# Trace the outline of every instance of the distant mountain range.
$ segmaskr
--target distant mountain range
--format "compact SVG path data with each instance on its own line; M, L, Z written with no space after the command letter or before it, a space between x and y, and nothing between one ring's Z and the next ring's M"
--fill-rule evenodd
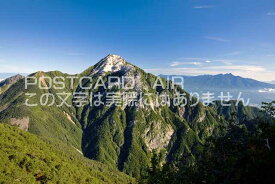
M275 99L275 93L273 89L275 89L275 84L265 82L261 82L253 79L240 77L241 76L236 76L230 73L229 74L207 75L192 76L176 75L159 75L166 79L170 79L174 76L180 77L179 76L183 77L184 81L184 89L190 92L196 92L201 94L207 92L215 93L217 97L222 92L229 92L233 96L233 100L237 98L240 92L242 93L243 97L250 100L251 104L255 105L259 105L263 101L267 102Z
M275 86L275 80L273 81L269 81L266 83L274 84Z
M262 82L252 79L248 78L244 78L239 76L234 76L234 75L230 73L228 74L209 75L189 76L181 76L184 77L184 81L185 89L195 88L202 89L206 89L204 88L211 89L224 89L222 90L229 89L255 89L257 90L265 88L275 88L275 85L273 84ZM165 78L175 76L180 76L178 75L160 75L160 76Z

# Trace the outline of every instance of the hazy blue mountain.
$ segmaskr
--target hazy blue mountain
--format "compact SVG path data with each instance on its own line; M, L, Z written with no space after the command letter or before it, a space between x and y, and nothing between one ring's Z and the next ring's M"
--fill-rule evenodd
M253 79L240 77L241 76L236 76L230 73L228 74L209 75L189 76L183 76L184 78L185 89L191 88L195 88L196 87L202 89L200 88L217 89L259 89L257 90L264 88L275 88L275 85L263 82L258 81ZM166 75L160 75L165 78L169 76ZM169 75L172 76L180 76L178 75Z
M274 84L275 86L275 80L271 81L267 81L267 83Z
M180 76L184 77L184 89L190 92L196 92L200 94L210 92L215 94L215 99L219 101L218 97L222 92L226 93L228 92L234 97L230 100L237 99L239 94L242 93L242 97L246 99L250 99L250 104L254 105L258 105L265 101L271 101L275 99L275 93L273 89L275 89L275 84L265 83L267 82L261 82L253 79L245 78L239 76L235 76L230 73L230 74L206 75L193 76L175 75L160 75L161 77L171 79L172 76Z

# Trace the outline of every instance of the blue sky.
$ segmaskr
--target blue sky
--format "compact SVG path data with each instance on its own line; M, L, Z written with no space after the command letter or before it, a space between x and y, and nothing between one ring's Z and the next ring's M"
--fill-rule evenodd
M157 74L179 74L192 75L226 73L230 73L265 81L275 80L275 0L127 0L10 0L0 0L0 72L16 72L27 73L42 70L46 71L55 70L71 73L77 73L94 64L109 53L121 55L130 62L150 72Z

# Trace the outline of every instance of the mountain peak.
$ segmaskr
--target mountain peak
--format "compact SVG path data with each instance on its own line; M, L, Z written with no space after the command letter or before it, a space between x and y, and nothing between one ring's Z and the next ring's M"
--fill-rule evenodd
M100 63L104 63L108 65L122 65L126 64L126 60L120 56L118 55L110 54L108 55L100 61Z
M235 76L231 73L226 73L225 76Z
M119 55L110 54L105 57L106 58L101 59L99 63L98 63L94 69L93 74L101 74L107 72L108 72L127 71L133 67L131 64L127 63L127 61Z
M109 58L118 59L122 58L122 56L114 54L109 54L104 58L108 58L109 60Z
M11 77L10 77L1 81L0 82L0 87L5 85L9 85L14 83L23 78L25 77L19 74L16 75Z

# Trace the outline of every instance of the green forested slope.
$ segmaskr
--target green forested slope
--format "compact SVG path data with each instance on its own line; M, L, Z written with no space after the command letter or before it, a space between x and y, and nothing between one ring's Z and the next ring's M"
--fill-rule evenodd
M24 80L19 81L6 91L0 95L0 120L5 123L13 124L28 125L27 131L41 136L54 138L81 150L86 157L103 162L132 176L139 178L146 170L150 165L150 161L154 151L161 156L163 162L172 162L183 159L187 159L192 163L201 151L202 146L206 138L210 136L219 134L219 127L225 125L225 121L217 113L213 108L203 106L201 102L194 106L191 105L198 100L186 93L187 103L184 107L174 106L172 102L174 99L173 95L177 91L185 94L185 91L179 87L175 89L163 89L159 88L153 89L154 83L158 77L145 72L141 69L127 62L119 56L109 55L94 66L89 68L77 76L93 76L93 82L87 81L85 85L88 86L95 83L101 75L106 83L108 76L133 76L137 82L133 91L154 94L150 97L146 97L153 105L141 107L127 105L119 107L113 106L108 107L104 105L97 107L88 104L83 107L78 107L74 105L70 107L63 106L59 107L55 106L61 102L59 100L51 107L39 105L35 107L26 107L24 103L27 98L26 93L36 93L36 97L33 97L30 103L39 103L41 94L50 93L55 96L59 93L66 92L66 93L83 92L93 93L104 92L101 88L88 90L89 89L81 89L78 85L78 81L75 81L73 89L69 88L70 84L67 81L65 90L48 89L50 90L40 89L36 85L24 90ZM171 106L155 106L153 103L160 100L155 94L169 94L171 100ZM56 72L38 72L31 75L38 78L42 76L61 76L65 77L70 75L55 71ZM109 90L113 92L125 92L125 90L116 88ZM108 71L110 65L115 70ZM163 80L164 85L171 82ZM117 70L117 65L121 64L121 68ZM72 104L72 97L67 100ZM106 98L105 94L102 99ZM47 81L43 82L47 85Z
M197 100L188 94L185 94L188 102L185 107L173 106L157 106L133 107L129 106L121 107L114 107L116 106L107 107L103 105L98 107L88 105L76 109L78 119L82 125L83 131L82 148L83 152L86 157L101 161L111 166L116 167L130 175L139 178L149 165L154 150L162 156L162 162L180 160L185 153L190 155L190 161L194 160L196 154L200 152L201 147L205 139L213 134L218 133L218 126L224 123L213 109L204 106L200 103L196 106L192 107L191 102ZM137 83L134 90L146 93L153 93L150 99L154 104L158 99L155 94L168 94L173 102L173 94L177 91L187 93L179 87L175 89L163 89L159 88L155 89L151 88L158 77L147 73L137 67L125 62L123 66L128 66L131 70L123 70L116 72L110 72L103 75L94 74L95 69L100 67L109 58L105 58L93 68L86 70L84 75L89 76L93 76L96 82L97 77L102 76L105 82L109 76L115 76L119 77L126 76L134 76ZM97 93L102 89L90 90L82 90L78 87L76 91ZM114 91L123 93L126 90L120 89L111 89ZM165 87L169 81L163 80Z
M85 158L75 149L57 141L47 140L43 139L14 127L0 123L0 183L4 183L8 184L13 183L23 184L34 183L92 183L92 184L99 183L119 183L123 184L128 183L134 183L135 181L126 175L110 168L98 162L90 160Z
M75 112L74 108L66 107L67 106L57 107L61 100L55 95L58 93L71 93L72 91L68 88L60 90L52 89L39 89L38 85L34 86L30 86L25 90L25 80L23 79L16 83L4 93L0 95L0 120L5 123L11 123L12 119L18 122L27 124L28 131L35 134L46 137L55 138L71 145L80 150L81 150L81 139L82 133L81 126L77 120L74 116ZM41 94L49 93L53 94L56 98L56 103L52 106L44 106L40 105L40 100ZM43 73L45 72L38 72L31 75L38 78L42 76L46 76L51 77L57 76L66 77L67 75L60 72L54 71L56 72ZM29 98L28 93L34 93L37 95L31 98L29 103L38 105L34 107L29 107L25 105L26 99ZM69 116L72 120L71 122L67 116Z
M250 106L246 106L241 102L237 103L237 101L233 100L228 102L215 101L211 106L212 107L216 110L218 114L224 116L226 120L229 120L233 118L232 116L236 116L238 121L240 122L252 120L257 118L261 118L265 115L264 114L259 108ZM227 105L222 105L222 104L226 104Z
M275 101L268 103L263 103L262 109L268 118L259 118L251 120L253 122L254 128L249 130L245 124L240 124L237 119L232 119L221 135L217 136L212 136L207 139L203 147L203 150L197 159L194 163L187 162L184 159L174 164L167 163L162 168L156 154L152 160L152 165L149 169L148 175L144 177L142 183L151 184L164 184L169 183L174 184L183 183L202 184L200 183L215 184L263 184L274 184L275 167L275 121L274 117L275 113Z

